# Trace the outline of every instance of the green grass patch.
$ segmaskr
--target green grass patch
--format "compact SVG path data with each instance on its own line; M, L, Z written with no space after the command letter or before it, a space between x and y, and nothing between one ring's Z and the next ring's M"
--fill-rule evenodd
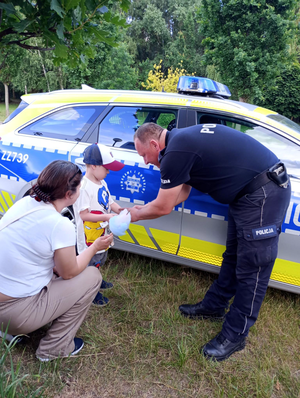
M19 357L15 365L12 355L12 351L16 343L15 339L10 342L0 338L0 398L29 398L40 397L43 393L43 387L33 388L30 384L28 389L27 379L30 375L25 373L22 367L22 361ZM3 335L6 336L6 333Z
M85 321L78 332L78 336L84 339L86 347L75 357L41 364L35 357L35 351L45 330L40 330L31 334L24 344L15 346L12 351L13 363L20 363L19 378L26 374L39 376L26 378L26 388L35 391L40 387L45 388L40 396L58 398L97 397L106 398L132 397L139 398L229 397L284 398L299 398L300 390L300 323L299 318L300 296L269 288L258 320L250 332L245 349L233 355L226 361L219 363L205 360L200 352L202 346L220 331L222 323L190 320L180 316L178 309L179 304L199 302L217 275L210 274L131 254L110 250L108 261L101 272L105 279L114 283L114 288L104 293L110 300L110 304L103 308L91 307Z

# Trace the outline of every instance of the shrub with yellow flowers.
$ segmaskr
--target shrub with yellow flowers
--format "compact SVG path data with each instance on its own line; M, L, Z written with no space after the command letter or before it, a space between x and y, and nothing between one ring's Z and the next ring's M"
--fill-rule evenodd
M162 71L162 61L161 59L158 65L154 64L153 69L154 70L150 70L146 83L142 83L142 86L151 91L177 92L177 84L180 76L189 75L194 77L195 73L189 74L182 66L182 61L174 71L173 67L169 68L165 74Z

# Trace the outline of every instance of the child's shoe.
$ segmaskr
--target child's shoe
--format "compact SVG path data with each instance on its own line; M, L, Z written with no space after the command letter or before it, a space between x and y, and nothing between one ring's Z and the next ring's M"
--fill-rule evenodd
M106 306L109 302L109 299L105 297L104 297L99 291L93 301L93 304L99 306L104 307L102 306Z
M100 289L109 289L113 288L113 284L111 282L107 282L104 280L103 279L100 287Z

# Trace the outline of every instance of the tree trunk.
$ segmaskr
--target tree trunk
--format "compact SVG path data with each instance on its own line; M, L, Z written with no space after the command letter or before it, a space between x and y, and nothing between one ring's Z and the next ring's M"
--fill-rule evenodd
M239 101L241 102L250 103L250 98L248 97L239 97Z
M59 73L59 82L61 90L62 90L64 89L63 84L63 74L61 66L60 65L58 69Z
M38 54L40 58L43 71L46 81L48 89L48 93L49 92L51 91L50 88L50 87L47 74L43 60L42 56L39 50L37 50Z
M2 83L4 84L5 92L5 101L6 115L6 119L9 115L9 88L7 84L6 83Z

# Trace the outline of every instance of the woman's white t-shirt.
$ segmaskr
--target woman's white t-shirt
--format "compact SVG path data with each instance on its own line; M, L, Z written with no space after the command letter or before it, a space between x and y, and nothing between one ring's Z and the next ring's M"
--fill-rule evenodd
M36 294L45 286L49 283L53 275L54 259L54 251L58 249L75 245L76 241L75 228L71 221L57 212L52 204L46 204L42 202L38 202L29 196L26 196L14 204L4 216L0 222L0 228L2 223L12 220L28 211L34 207L39 207L41 210L33 212L19 219L0 231L0 292L6 295L17 298L32 296Z

